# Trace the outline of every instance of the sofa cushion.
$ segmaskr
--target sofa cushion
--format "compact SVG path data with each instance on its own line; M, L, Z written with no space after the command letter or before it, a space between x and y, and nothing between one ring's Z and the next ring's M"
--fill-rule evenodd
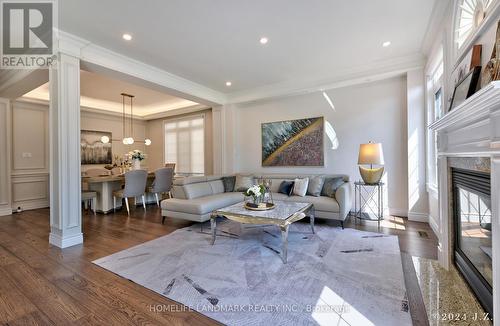
M208 196L213 194L211 185L207 182L203 182L199 183L187 184L183 186L184 192L187 199L193 199L201 197Z
M222 180L218 179L219 180L210 181L209 183L212 189L212 194L217 194L226 192L224 191L224 186Z
M298 179L298 178L294 180L294 183L293 194L298 196L303 197L306 195L308 187L309 182L309 178Z
M194 214L199 214L201 215L206 214L218 209L243 201L243 197L241 193L231 192L233 193L224 193L187 200L173 198L164 200L161 202L161 206L164 210Z
M292 181L282 181L277 192L289 196L292 194L293 190L294 182Z
M309 195L317 197L321 195L321 191L322 191L325 179L323 176L314 176L310 178L308 187L307 191L307 195Z
M224 188L224 192L234 192L235 188L235 186L236 176L224 176L226 177L222 177L222 180Z
M234 186L235 191L239 192L243 192L247 190L249 188L254 185L254 177L252 176L236 175L235 188Z
M344 179L341 177L336 177L332 178L326 178L321 193L322 196L332 197L332 199L335 195L335 193L340 186L345 183Z
M306 196L302 197L298 196L291 196L280 200L288 201L312 203L314 205L314 209L319 211L334 212L339 212L339 205L337 201L333 198L322 196L318 197L312 196Z

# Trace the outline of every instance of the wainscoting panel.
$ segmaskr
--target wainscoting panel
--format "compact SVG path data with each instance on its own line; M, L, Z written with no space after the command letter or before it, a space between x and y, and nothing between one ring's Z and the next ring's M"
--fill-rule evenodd
M43 173L40 174L12 175L12 207L14 210L20 207L24 210L42 208L49 206L49 173Z

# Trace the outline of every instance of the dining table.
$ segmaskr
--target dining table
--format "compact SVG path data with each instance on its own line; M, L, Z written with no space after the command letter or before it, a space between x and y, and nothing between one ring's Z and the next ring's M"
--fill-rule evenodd
M98 213L108 214L113 211L113 192L122 189L125 183L125 178L124 174L119 174L115 175L87 176L82 176L82 184L86 184L87 191L93 191L97 193L97 197L95 203L96 207L95 208ZM156 203L156 200L153 194L145 192L146 204L152 203ZM148 172L148 180L146 189L151 185L155 177L154 172ZM135 205L142 205L142 198L135 198ZM121 200L117 200L116 208L121 208L122 204Z

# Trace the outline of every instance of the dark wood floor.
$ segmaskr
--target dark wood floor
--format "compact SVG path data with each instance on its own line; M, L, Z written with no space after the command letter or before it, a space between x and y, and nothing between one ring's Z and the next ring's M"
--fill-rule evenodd
M195 312L186 311L184 307L153 292L104 270L90 262L91 261L161 236L191 224L185 221L169 219L162 226L160 211L154 206L149 205L147 215L140 209L134 209L130 217L123 212L107 215L99 215L83 214L84 245L77 246L61 250L48 244L49 224L49 209L43 209L25 212L0 218L0 323L6 325L128 325L132 324L149 325L199 325L216 324L213 320ZM399 236L401 250L412 255L436 259L437 253L437 240L428 225L424 223L409 222L405 219L392 217L384 222L380 232ZM377 231L377 224L355 225L350 220L346 226L371 231ZM174 311L166 311L169 307ZM320 220L316 223L326 223Z

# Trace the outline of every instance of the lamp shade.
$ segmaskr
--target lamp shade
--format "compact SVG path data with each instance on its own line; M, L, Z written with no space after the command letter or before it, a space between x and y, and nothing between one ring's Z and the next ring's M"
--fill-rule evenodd
M361 144L360 146L358 160L358 164L372 164L383 165L384 161L383 152L381 143L370 143L366 144Z

